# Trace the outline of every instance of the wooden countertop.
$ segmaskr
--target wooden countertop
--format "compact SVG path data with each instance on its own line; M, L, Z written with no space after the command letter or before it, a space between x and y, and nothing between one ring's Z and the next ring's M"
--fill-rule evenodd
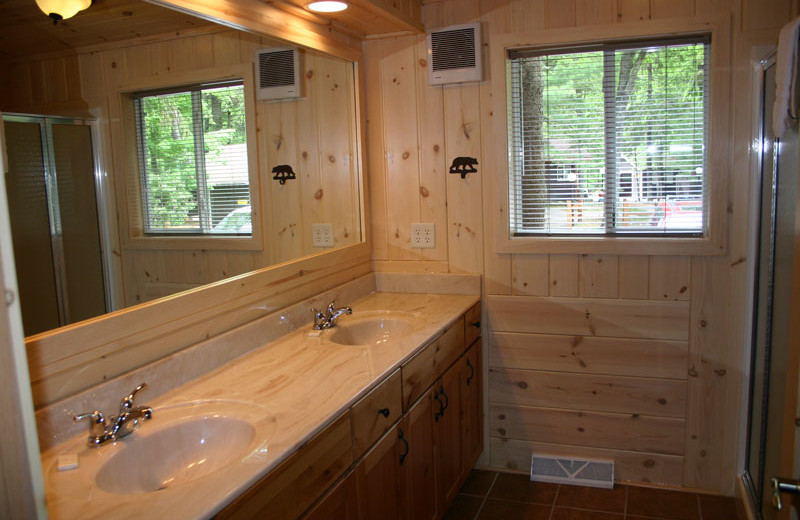
M52 519L96 519L132 515L176 519L202 519L211 517L330 423L356 401L445 329L479 300L479 296L394 293L373 293L350 304L356 317L360 312L382 310L412 313L419 319L419 328L404 338L375 346L348 346L330 342L328 330L317 337L309 336L310 324L233 361L206 375L171 391L155 401L141 403L155 407L153 422L158 420L160 408L177 404L205 400L224 400L256 404L265 416L255 418L264 421L275 419L266 452L241 463L232 464L210 475L152 493L123 495L108 493L94 483L94 467L124 447L126 439L100 449L87 447L85 434L43 452L42 460L48 510ZM57 471L57 460L60 455L75 453L87 462L75 470ZM145 422L140 431L144 433L150 424Z

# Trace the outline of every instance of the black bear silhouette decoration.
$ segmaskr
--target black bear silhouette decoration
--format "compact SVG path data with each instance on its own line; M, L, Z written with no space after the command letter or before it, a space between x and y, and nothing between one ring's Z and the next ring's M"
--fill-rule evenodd
M454 174L460 174L462 179L465 179L467 174L479 171L474 166L478 165L477 159L470 157L456 157L450 166L449 173Z
M272 173L274 173L273 180L278 180L281 185L285 184L286 180L296 179L296 176L290 165L279 165L272 168Z

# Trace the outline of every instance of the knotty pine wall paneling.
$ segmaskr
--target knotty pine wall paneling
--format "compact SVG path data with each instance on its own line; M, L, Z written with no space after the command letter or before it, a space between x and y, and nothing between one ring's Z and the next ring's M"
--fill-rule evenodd
M714 124L725 129L736 160L722 159L729 164L728 253L714 256L625 254L554 254L544 249L528 253L498 254L493 232L495 200L507 196L492 191L493 179L505 174L505 151L497 141L493 109L495 95L486 65L482 83L448 86L428 86L422 56L423 35L366 42L368 142L373 232L373 266L378 270L433 270L428 259L444 259L448 271L472 270L483 274L487 370L486 443L481 465L512 471L528 472L531 452L615 459L618 479L688 487L733 494L738 450L743 442L738 433L745 344L744 331L746 285L751 117L751 45L775 41L779 27L798 11L795 1L714 0L426 0L421 11L427 29L480 20L486 57L494 36L504 33L650 23L654 20L693 21L707 17L730 21L733 45L720 42L734 78L730 113L715 114ZM447 230L436 228L437 245L447 240L446 257L426 255L410 248L406 238L411 223L425 216L422 206L446 212ZM472 150L478 160L483 198L470 185L442 172L437 147L443 147L445 169L457 150ZM404 67L414 65L407 55L416 46L419 65L413 85ZM396 168L390 163L399 149L419 159ZM429 189L438 177L446 177L447 190ZM476 222L476 205L483 205L483 222ZM465 221L476 234L464 241ZM408 130L397 137L396 124ZM398 114L417 121L397 121Z

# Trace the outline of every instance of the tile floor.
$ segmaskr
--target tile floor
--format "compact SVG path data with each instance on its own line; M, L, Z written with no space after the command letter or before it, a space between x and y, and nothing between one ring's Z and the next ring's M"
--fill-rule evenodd
M621 485L617 484L613 490L532 482L527 475L510 474L479 470L473 470L445 516L446 520L682 520L738 520L736 506L733 498L685 492Z

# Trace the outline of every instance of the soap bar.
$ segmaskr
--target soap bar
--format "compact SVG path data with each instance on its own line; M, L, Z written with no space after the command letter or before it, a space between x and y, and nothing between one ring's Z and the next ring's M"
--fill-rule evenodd
M78 456L77 452L72 454L59 455L58 460L58 464L57 469L60 471L66 471L75 469L79 467L78 460Z

